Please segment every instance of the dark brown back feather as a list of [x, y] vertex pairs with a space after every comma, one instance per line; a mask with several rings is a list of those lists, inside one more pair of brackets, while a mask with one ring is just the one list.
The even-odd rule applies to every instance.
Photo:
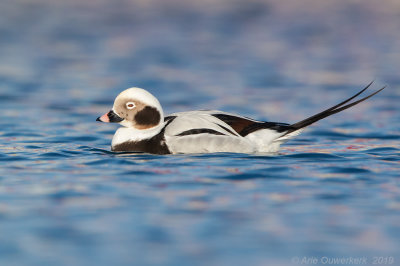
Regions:
[[249, 134], [261, 129], [269, 129], [274, 130], [278, 132], [283, 132], [289, 130], [290, 128], [289, 124], [284, 123], [272, 122], [264, 122], [256, 121], [249, 119], [232, 115], [224, 114], [213, 114], [213, 116], [219, 119], [227, 124], [231, 127], [240, 135], [244, 137]]

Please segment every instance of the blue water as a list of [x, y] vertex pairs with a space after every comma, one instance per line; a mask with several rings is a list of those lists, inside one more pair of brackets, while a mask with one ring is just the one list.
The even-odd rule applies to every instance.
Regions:
[[[300, 265], [297, 259], [317, 259], [317, 264], [323, 264], [323, 258], [367, 258], [367, 265], [372, 265], [379, 256], [394, 265], [400, 264], [400, 107], [400, 37], [398, 30], [400, 7], [396, 1], [385, 1], [384, 5], [374, 1], [236, 1], [84, 1], [6, 1], [0, 4], [0, 265], [141, 265], [145, 264], [190, 265]], [[164, 156], [110, 152], [110, 141], [117, 126], [95, 122], [97, 117], [110, 109], [115, 96], [121, 91], [132, 86], [144, 87], [158, 97], [166, 113], [198, 109], [218, 109], [272, 121], [295, 122], [333, 105], [357, 92], [373, 79], [375, 89], [388, 84], [387, 89], [361, 105], [317, 123], [273, 155], [217, 154], [172, 155]]]

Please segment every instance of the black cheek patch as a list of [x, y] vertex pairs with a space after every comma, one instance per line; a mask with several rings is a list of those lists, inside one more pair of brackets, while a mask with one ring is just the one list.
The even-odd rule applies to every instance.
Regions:
[[154, 126], [159, 124], [161, 116], [157, 109], [153, 107], [146, 106], [145, 108], [137, 113], [134, 118], [137, 124], [142, 125]]

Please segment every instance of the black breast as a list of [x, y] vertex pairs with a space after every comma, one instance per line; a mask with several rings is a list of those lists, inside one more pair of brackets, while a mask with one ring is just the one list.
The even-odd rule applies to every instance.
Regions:
[[164, 134], [166, 126], [167, 126], [173, 121], [175, 117], [169, 116], [165, 118], [166, 123], [163, 128], [158, 134], [151, 138], [138, 141], [130, 141], [116, 145], [112, 147], [112, 151], [119, 152], [125, 151], [126, 152], [141, 152], [153, 154], [171, 154], [171, 153], [166, 144]]
[[112, 148], [112, 151], [119, 152], [123, 151], [132, 152], [141, 152], [153, 154], [169, 154], [171, 153], [167, 146], [165, 142], [164, 135], [159, 133], [159, 134], [152, 138], [138, 141], [130, 141], [116, 145]]

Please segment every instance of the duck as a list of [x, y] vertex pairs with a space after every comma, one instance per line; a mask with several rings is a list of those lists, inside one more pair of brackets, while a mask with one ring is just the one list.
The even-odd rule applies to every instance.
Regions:
[[112, 152], [137, 152], [153, 154], [180, 154], [203, 153], [271, 153], [278, 152], [281, 145], [299, 134], [307, 127], [320, 120], [347, 109], [368, 99], [382, 91], [384, 87], [358, 100], [351, 101], [364, 92], [371, 86], [372, 82], [363, 89], [351, 97], [321, 112], [295, 123], [270, 122], [257, 120], [244, 116], [217, 110], [204, 110], [179, 112], [164, 116], [162, 107], [158, 99], [149, 92], [141, 88], [133, 87], [122, 91], [115, 99], [112, 109], [95, 120], [107, 123], [117, 123], [122, 126], [117, 129], [112, 139], [111, 148]]

